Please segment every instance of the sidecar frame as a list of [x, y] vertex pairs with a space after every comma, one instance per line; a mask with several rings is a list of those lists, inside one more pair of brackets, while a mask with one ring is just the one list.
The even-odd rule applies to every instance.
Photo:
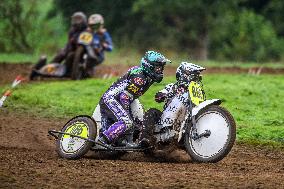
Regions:
[[143, 148], [127, 147], [119, 146], [117, 147], [106, 144], [101, 143], [91, 139], [83, 137], [69, 133], [60, 131], [53, 130], [49, 130], [48, 133], [49, 134], [55, 138], [57, 140], [59, 140], [59, 136], [60, 134], [69, 135], [72, 137], [76, 137], [87, 141], [100, 146], [104, 148], [92, 148], [89, 150], [98, 151], [112, 151], [135, 152], [142, 152], [146, 150], [150, 149], [153, 147]]

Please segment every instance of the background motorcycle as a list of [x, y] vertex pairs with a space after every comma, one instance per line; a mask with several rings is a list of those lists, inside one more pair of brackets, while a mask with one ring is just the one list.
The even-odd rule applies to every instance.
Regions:
[[86, 66], [88, 58], [96, 58], [96, 56], [93, 50], [92, 46], [94, 42], [92, 33], [85, 31], [79, 35], [77, 45], [78, 43], [78, 46], [75, 51], [76, 52], [69, 52], [67, 56], [66, 60], [64, 64], [57, 63], [53, 63], [47, 64], [46, 63], [47, 60], [45, 56], [41, 57], [37, 64], [34, 66], [32, 71], [30, 75], [30, 79], [33, 80], [37, 77], [56, 77], [60, 78], [65, 77], [70, 77], [70, 75], [72, 80], [78, 80], [84, 78], [87, 74]]
[[78, 46], [75, 52], [74, 58], [72, 66], [71, 75], [71, 79], [76, 80], [82, 79], [83, 78], [87, 76], [87, 67], [86, 69], [88, 58], [92, 58], [94, 59], [97, 57], [96, 56], [92, 47], [94, 41], [93, 38], [93, 34], [89, 32], [85, 31], [80, 34], [78, 40]]

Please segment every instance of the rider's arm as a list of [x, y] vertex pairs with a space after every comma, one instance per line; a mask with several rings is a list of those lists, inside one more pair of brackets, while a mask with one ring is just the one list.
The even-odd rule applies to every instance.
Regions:
[[141, 90], [145, 85], [146, 84], [146, 80], [145, 76], [144, 76], [140, 74], [134, 74], [129, 77], [126, 89], [120, 95], [119, 99], [121, 104], [125, 106], [124, 107], [128, 109], [133, 101], [135, 96], [140, 96]]
[[106, 51], [112, 51], [113, 48], [112, 39], [109, 33], [107, 32], [105, 32], [104, 35], [104, 42], [103, 46]]
[[159, 102], [164, 102], [165, 98], [166, 100], [167, 95], [171, 93], [173, 90], [174, 83], [171, 83], [167, 85], [166, 84], [165, 88], [156, 93], [155, 97], [155, 101], [161, 103]]

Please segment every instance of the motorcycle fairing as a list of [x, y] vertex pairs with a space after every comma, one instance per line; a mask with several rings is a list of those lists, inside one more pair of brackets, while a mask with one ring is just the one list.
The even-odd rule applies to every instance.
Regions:
[[66, 72], [66, 65], [57, 63], [50, 63], [52, 64], [48, 64], [44, 66], [39, 70], [35, 71], [39, 74], [43, 76], [52, 77], [63, 77]]
[[[155, 128], [155, 132], [160, 134], [156, 135], [157, 140], [160, 141], [164, 141], [169, 139], [177, 134], [176, 132], [180, 130], [180, 127], [184, 121], [184, 118], [186, 114], [187, 110], [187, 108], [184, 102], [184, 99], [188, 99], [188, 94], [187, 92], [185, 93], [176, 95], [168, 102], [167, 102], [162, 115], [158, 123]], [[162, 129], [167, 127], [176, 127], [169, 130], [171, 131], [165, 133], [163, 132], [159, 133]]]
[[90, 45], [93, 41], [93, 37], [92, 33], [88, 32], [82, 32], [79, 37], [78, 40], [78, 44], [86, 45]]
[[220, 99], [210, 99], [212, 100], [207, 100], [201, 103], [197, 106], [195, 106], [192, 110], [192, 116], [196, 116], [198, 113], [199, 112], [203, 109], [210, 105], [220, 105], [222, 103]]

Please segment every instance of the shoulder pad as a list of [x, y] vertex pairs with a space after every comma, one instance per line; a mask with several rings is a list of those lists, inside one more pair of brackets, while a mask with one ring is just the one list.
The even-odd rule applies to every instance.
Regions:
[[142, 74], [143, 73], [142, 68], [138, 66], [135, 66], [133, 67], [128, 70], [130, 75], [136, 74], [140, 74], [141, 73]]

